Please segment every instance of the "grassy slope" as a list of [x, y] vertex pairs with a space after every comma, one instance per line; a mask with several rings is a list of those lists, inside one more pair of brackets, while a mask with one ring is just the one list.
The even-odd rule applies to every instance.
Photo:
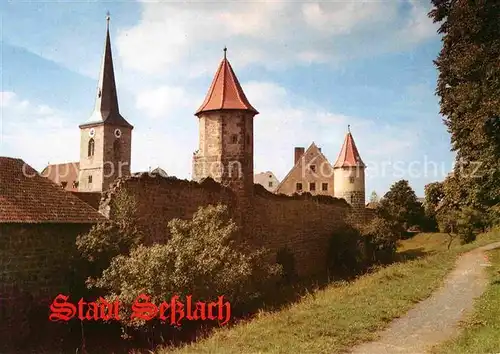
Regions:
[[279, 312], [262, 314], [252, 320], [227, 329], [220, 329], [206, 339], [180, 349], [160, 349], [157, 354], [172, 353], [280, 353], [294, 352], [315, 353], [334, 353], [342, 352], [358, 343], [376, 338], [376, 332], [385, 327], [391, 320], [404, 314], [416, 303], [426, 298], [441, 284], [444, 277], [453, 267], [458, 253], [500, 239], [499, 233], [490, 233], [481, 236], [474, 244], [459, 246], [458, 241], [453, 243], [451, 249], [447, 251], [448, 238], [444, 234], [422, 234], [403, 242], [400, 251], [408, 256], [427, 255], [417, 259], [392, 265], [348, 283], [334, 284], [325, 289], [306, 296], [300, 301]]
[[499, 273], [500, 267], [500, 250], [491, 251], [489, 256], [493, 267], [489, 267], [490, 278], [491, 282], [486, 291], [476, 302], [474, 312], [464, 324], [464, 329], [459, 337], [445, 343], [434, 349], [433, 353], [469, 353], [473, 354], [488, 353], [496, 353], [500, 352], [500, 277]]

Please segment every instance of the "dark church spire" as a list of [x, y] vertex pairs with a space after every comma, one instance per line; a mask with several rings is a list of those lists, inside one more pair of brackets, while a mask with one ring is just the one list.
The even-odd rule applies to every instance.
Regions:
[[115, 79], [110, 37], [109, 28], [110, 16], [108, 11], [106, 18], [106, 33], [104, 53], [102, 60], [95, 102], [95, 106], [94, 111], [88, 123], [96, 123], [100, 122], [124, 126], [132, 126], [119, 114], [119, 109], [116, 85]]

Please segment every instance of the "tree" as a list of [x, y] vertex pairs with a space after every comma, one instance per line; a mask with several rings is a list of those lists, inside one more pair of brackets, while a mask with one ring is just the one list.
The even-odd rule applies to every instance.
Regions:
[[87, 269], [90, 277], [100, 276], [103, 270], [108, 267], [113, 257], [123, 254], [128, 254], [131, 249], [140, 244], [143, 240], [143, 233], [138, 226], [136, 217], [137, 205], [136, 200], [124, 191], [122, 191], [115, 196], [113, 203], [113, 208], [115, 211], [114, 218], [94, 225], [88, 233], [78, 237], [76, 241], [77, 248], [84, 259], [90, 263], [90, 269]]
[[398, 224], [402, 231], [406, 230], [408, 227], [421, 224], [424, 214], [422, 205], [418, 201], [415, 193], [406, 180], [400, 180], [392, 185], [389, 191], [384, 196], [380, 203], [378, 210], [380, 216], [390, 221], [392, 221]]
[[377, 191], [372, 191], [371, 196], [370, 194], [370, 199], [369, 199], [371, 203], [378, 203], [380, 198], [379, 197], [377, 193], [375, 192]]
[[500, 203], [500, 67], [497, 62], [500, 55], [500, 2], [487, 0], [470, 1], [448, 0], [432, 0], [433, 8], [429, 15], [435, 22], [440, 22], [439, 32], [442, 36], [443, 47], [435, 63], [439, 71], [437, 93], [440, 98], [441, 114], [445, 117], [444, 121], [451, 135], [452, 149], [458, 153], [454, 171], [457, 190], [455, 196], [461, 195], [460, 204], [476, 208], [487, 207]]
[[487, 217], [484, 213], [470, 207], [464, 207], [460, 210], [449, 208], [443, 208], [438, 211], [437, 218], [439, 226], [441, 232], [448, 233], [450, 240], [448, 247], [449, 248], [453, 240], [456, 236], [460, 237], [462, 243], [469, 243], [475, 240], [478, 232], [480, 230], [484, 227]]
[[439, 204], [444, 196], [444, 189], [443, 182], [435, 182], [427, 184], [424, 188], [425, 196], [425, 208], [430, 214], [434, 214]]
[[436, 217], [436, 210], [440, 205], [443, 199], [444, 195], [444, 189], [443, 182], [434, 182], [426, 185], [424, 189], [425, 193], [425, 199], [424, 203], [425, 215], [423, 226], [426, 231], [434, 231], [438, 228]]
[[399, 238], [398, 231], [394, 226], [394, 224], [387, 220], [379, 217], [375, 217], [366, 225], [362, 228], [361, 233], [365, 240], [365, 256], [370, 263], [388, 263], [393, 261], [397, 247], [397, 242]]

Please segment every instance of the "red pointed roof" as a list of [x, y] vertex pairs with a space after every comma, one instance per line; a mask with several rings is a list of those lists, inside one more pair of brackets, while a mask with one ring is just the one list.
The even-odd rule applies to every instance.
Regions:
[[362, 160], [355, 144], [354, 140], [350, 131], [349, 130], [346, 136], [340, 153], [334, 166], [334, 168], [349, 167], [366, 167]]
[[[220, 64], [204, 101], [200, 108], [196, 111], [195, 115], [198, 115], [203, 112], [219, 110], [244, 110], [252, 112], [255, 114], [259, 113], [249, 102], [245, 95], [237, 78], [225, 54], [224, 57]], [[224, 53], [226, 52], [225, 48]]]

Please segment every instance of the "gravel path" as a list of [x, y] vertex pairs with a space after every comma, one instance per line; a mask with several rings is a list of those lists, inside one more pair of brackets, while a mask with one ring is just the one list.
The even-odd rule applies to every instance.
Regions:
[[446, 278], [443, 286], [427, 299], [419, 303], [404, 316], [393, 321], [386, 330], [382, 332], [379, 340], [366, 343], [354, 348], [351, 354], [364, 354], [407, 353], [415, 354], [426, 353], [426, 349], [450, 338], [459, 333], [458, 324], [465, 314], [472, 310], [474, 299], [482, 294], [488, 284], [488, 278], [484, 268], [490, 265], [484, 251], [500, 247], [500, 241], [477, 249], [464, 254], [458, 259], [456, 267]]

